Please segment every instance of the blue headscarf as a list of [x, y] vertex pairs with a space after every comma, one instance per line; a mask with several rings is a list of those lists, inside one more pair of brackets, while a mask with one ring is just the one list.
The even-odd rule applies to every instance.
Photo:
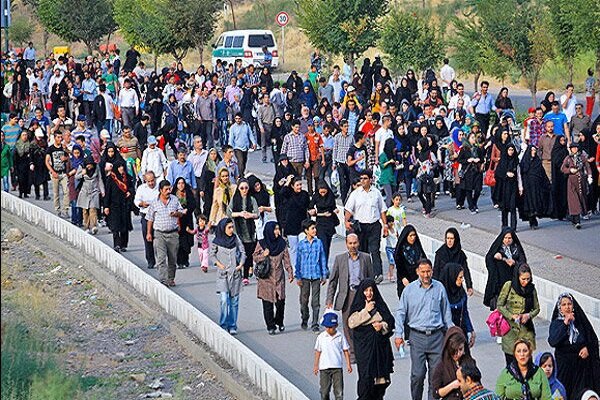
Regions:
[[[566, 390], [564, 386], [557, 378], [557, 364], [553, 355], [549, 352], [539, 352], [535, 358], [535, 364], [541, 368], [542, 366], [547, 360], [549, 357], [552, 361], [553, 365], [553, 371], [551, 375], [548, 379], [551, 391], [551, 395], [553, 399], [556, 391], [559, 392], [563, 399], [567, 398]], [[540, 362], [543, 356], [545, 358], [544, 362]]]
[[84, 158], [85, 158], [81, 146], [77, 144], [74, 144], [72, 150], [72, 155], [75, 150], [79, 150], [80, 154], [79, 158], [74, 156], [74, 155], [71, 156], [71, 165], [73, 169], [77, 169], [80, 167], [78, 166], [83, 166]]
[[265, 224], [263, 233], [264, 237], [261, 241], [260, 239], [260, 244], [263, 249], [269, 249], [269, 256], [277, 256], [285, 250], [286, 246], [286, 242], [281, 235], [275, 237], [274, 233], [275, 229], [279, 224], [275, 221], [270, 221]]

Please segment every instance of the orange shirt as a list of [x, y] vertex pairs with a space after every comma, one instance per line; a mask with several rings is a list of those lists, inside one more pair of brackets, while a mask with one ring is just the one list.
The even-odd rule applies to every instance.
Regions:
[[323, 146], [323, 139], [319, 133], [315, 132], [314, 134], [306, 133], [305, 135], [308, 146], [310, 158], [310, 162], [315, 161], [320, 159], [320, 150]]

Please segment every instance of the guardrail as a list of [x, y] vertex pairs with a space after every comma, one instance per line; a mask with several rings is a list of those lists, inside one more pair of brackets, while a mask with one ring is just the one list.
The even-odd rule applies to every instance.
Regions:
[[83, 255], [92, 257], [101, 265], [126, 282], [141, 294], [147, 297], [184, 325], [200, 340], [238, 371], [248, 376], [251, 382], [266, 395], [275, 400], [308, 400], [307, 396], [282, 375], [241, 342], [226, 333], [214, 322], [174, 292], [98, 239], [86, 233], [81, 229], [43, 209], [8, 193], [1, 192], [1, 205], [3, 212], [9, 212], [47, 231], [65, 241], [65, 245], [69, 244], [82, 251]]
[[[577, 300], [580, 305], [585, 311], [596, 332], [600, 332], [600, 300], [571, 289], [562, 285], [540, 277], [535, 275], [534, 280], [537, 292], [540, 308], [540, 312], [539, 316], [544, 319], [550, 320], [558, 297], [561, 293], [568, 292], [572, 294]], [[479, 293], [484, 293], [487, 280], [487, 269], [485, 263], [485, 256], [464, 250], [467, 256], [468, 262], [473, 282], [473, 289]], [[433, 261], [436, 250], [443, 244], [442, 241], [430, 237], [419, 232], [419, 236], [423, 249], [429, 258]], [[339, 235], [345, 236], [345, 228], [343, 218], [343, 206], [338, 206], [339, 211], [338, 216], [341, 222], [336, 229]], [[381, 250], [385, 255], [385, 241], [382, 240], [381, 246]]]

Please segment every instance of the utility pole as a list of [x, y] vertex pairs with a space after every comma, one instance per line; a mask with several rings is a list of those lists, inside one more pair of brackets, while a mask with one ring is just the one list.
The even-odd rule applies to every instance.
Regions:
[[4, 29], [5, 50], [7, 54], [9, 50], [9, 44], [8, 31], [11, 24], [10, 0], [1, 0], [1, 13], [2, 11], [1, 20], [1, 28]]

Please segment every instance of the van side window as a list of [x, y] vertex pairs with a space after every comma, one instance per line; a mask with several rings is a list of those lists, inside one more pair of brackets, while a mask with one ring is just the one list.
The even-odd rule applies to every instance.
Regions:
[[235, 36], [233, 39], [233, 48], [239, 48], [243, 47], [244, 36]]
[[220, 36], [218, 40], [215, 44], [216, 47], [222, 47], [223, 45], [224, 40], [224, 36]]
[[231, 36], [229, 36], [225, 38], [225, 48], [230, 48], [232, 47], [232, 43], [234, 38]]
[[261, 34], [263, 35], [255, 34], [251, 34], [248, 38], [248, 47], [255, 48], [262, 48], [263, 46], [272, 47], [275, 45], [272, 35], [268, 34]]

